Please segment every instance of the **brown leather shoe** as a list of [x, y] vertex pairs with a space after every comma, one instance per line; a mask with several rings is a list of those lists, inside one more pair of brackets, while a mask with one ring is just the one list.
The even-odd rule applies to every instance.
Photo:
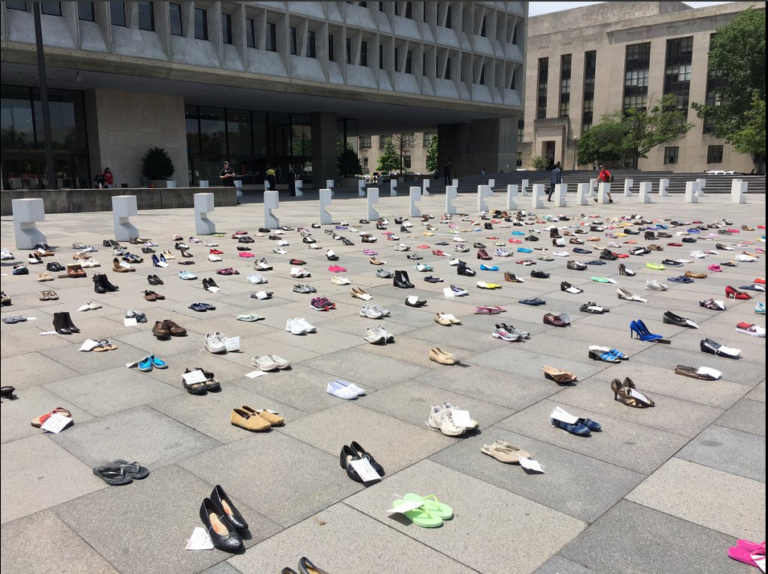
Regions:
[[689, 271], [685, 272], [685, 276], [694, 279], [703, 279], [707, 278], [708, 275], [703, 273], [696, 273]]
[[152, 329], [152, 334], [158, 338], [169, 338], [170, 334], [169, 327], [165, 321], [161, 322], [162, 321], [157, 321]]
[[516, 277], [517, 276], [508, 272], [504, 272], [504, 277], [505, 281], [509, 282], [518, 283], [522, 283], [523, 281]]
[[492, 260], [492, 258], [487, 252], [485, 249], [479, 249], [477, 253], [477, 258], [481, 260]]
[[659, 246], [661, 245], [654, 244], [650, 244], [652, 245], [649, 245], [647, 249], [648, 249], [651, 251], [663, 251], [663, 247]]
[[558, 327], [567, 327], [566, 323], [562, 321], [559, 317], [550, 313], [544, 314], [543, 323]]
[[76, 278], [86, 277], [87, 275], [80, 263], [74, 264], [67, 264], [67, 274], [69, 277]]
[[164, 325], [168, 330], [171, 336], [183, 336], [187, 334], [187, 330], [181, 327], [173, 321], [169, 320], [165, 320]]

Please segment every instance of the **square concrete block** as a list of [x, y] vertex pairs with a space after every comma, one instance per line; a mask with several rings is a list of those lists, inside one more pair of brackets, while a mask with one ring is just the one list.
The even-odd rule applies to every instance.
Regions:
[[752, 434], [715, 425], [711, 425], [677, 454], [678, 458], [764, 483], [766, 471], [765, 450], [765, 438]]
[[556, 556], [551, 559], [534, 574], [594, 574], [594, 571], [569, 560], [563, 558], [559, 556]]
[[[17, 520], [3, 527], [0, 535], [3, 551], [3, 571], [19, 573], [38, 573], [53, 574], [64, 571], [73, 573], [110, 574], [119, 574], [117, 570], [63, 522], [50, 509]], [[34, 552], [30, 552], [29, 544], [34, 544]]]
[[365, 343], [364, 347], [348, 349], [320, 356], [301, 363], [305, 366], [331, 375], [327, 381], [335, 379], [336, 377], [355, 382], [365, 389], [367, 385], [378, 389], [385, 388], [402, 381], [409, 380], [423, 373], [429, 372], [425, 368], [401, 361], [397, 359], [366, 352], [369, 344]]
[[682, 460], [673, 457], [643, 483], [627, 496], [628, 500], [731, 536], [757, 541], [765, 533], [766, 525], [765, 484], [708, 467]]
[[[643, 475], [519, 435], [495, 426], [482, 429], [482, 435], [469, 437], [434, 455], [430, 459], [458, 471], [583, 521], [593, 522], [642, 482]], [[491, 444], [497, 440], [505, 440], [525, 450], [545, 468], [545, 474], [529, 473], [518, 465], [504, 464], [481, 452], [481, 446]]]
[[717, 419], [716, 424], [726, 427], [765, 437], [766, 435], [766, 409], [765, 402], [758, 402], [746, 399], [742, 399]]
[[273, 432], [245, 438], [183, 462], [179, 465], [213, 484], [226, 476], [226, 492], [283, 526], [287, 527], [307, 518], [363, 488], [360, 484], [349, 479], [344, 470], [339, 467], [338, 456], [329, 454], [279, 432]]
[[[480, 572], [501, 572], [509, 568], [510, 560], [514, 559], [515, 571], [524, 574], [533, 572], [566, 543], [574, 539], [586, 527], [585, 523], [525, 499], [509, 492], [430, 461], [422, 461], [387, 480], [386, 488], [371, 488], [350, 498], [348, 504], [395, 530], [408, 536]], [[403, 517], [389, 517], [385, 513], [395, 499], [392, 493], [434, 494], [454, 510], [454, 518], [436, 529], [419, 528]]]
[[[209, 484], [174, 465], [151, 473], [147, 478], [122, 487], [108, 487], [98, 494], [81, 498], [57, 508], [56, 513], [62, 520], [122, 573], [137, 574], [196, 573], [231, 556], [215, 549], [210, 551], [186, 551], [185, 546], [195, 527], [202, 526], [199, 516], [199, 508], [204, 498], [209, 496], [216, 481]], [[250, 539], [246, 540], [246, 548], [266, 539], [280, 531], [280, 527], [234, 496], [223, 477], [219, 477], [225, 490], [249, 524]]]
[[[35, 325], [35, 328], [14, 331], [6, 330], [0, 336], [0, 358], [4, 359], [10, 357], [19, 358], [16, 360], [24, 360], [22, 357], [29, 354], [33, 351], [39, 353], [28, 358], [34, 359], [34, 357], [40, 356], [39, 351], [57, 347], [64, 347], [68, 346], [68, 342], [64, 340], [59, 336], [53, 335], [41, 336], [40, 333], [49, 330], [49, 326], [43, 326], [42, 330], [37, 327], [42, 325]], [[6, 316], [32, 316], [22, 312], [14, 311], [14, 313], [10, 313]], [[19, 324], [17, 325], [24, 325], [31, 322]], [[54, 330], [51, 324], [50, 330]], [[6, 318], [5, 313], [2, 318]], [[31, 324], [40, 323], [38, 321]]]
[[152, 409], [145, 407], [140, 407], [99, 418], [68, 429], [56, 436], [53, 440], [91, 467], [118, 458], [139, 462], [152, 471], [217, 447], [220, 443], [179, 423]]
[[766, 385], [764, 381], [747, 394], [745, 398], [753, 401], [765, 403], [766, 401]]
[[588, 566], [588, 572], [619, 574], [656, 573], [697, 574], [744, 574], [744, 566], [727, 557], [727, 548], [736, 542], [733, 538], [687, 521], [623, 500], [560, 552], [561, 556], [578, 564]]
[[[61, 447], [57, 445], [40, 431], [40, 435], [8, 443], [3, 446], [0, 473], [3, 487], [0, 497], [0, 520], [2, 524], [52, 507], [106, 487], [105, 483], [93, 475], [91, 468]], [[62, 431], [62, 433], [72, 432], [73, 428]], [[3, 559], [7, 548], [3, 546]]]
[[[244, 574], [263, 574], [267, 572], [279, 572], [285, 567], [296, 569], [300, 557], [307, 556], [318, 567], [328, 572], [411, 572], [418, 565], [426, 565], [443, 574], [469, 574], [476, 572], [435, 550], [401, 534], [343, 503], [339, 503], [292, 527], [251, 549], [244, 555], [230, 558], [229, 562]], [[355, 548], [353, 552], [349, 550], [353, 540]]]

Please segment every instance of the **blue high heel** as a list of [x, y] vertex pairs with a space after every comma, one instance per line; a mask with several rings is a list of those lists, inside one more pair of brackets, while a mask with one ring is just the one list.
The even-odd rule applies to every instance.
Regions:
[[655, 335], [650, 333], [642, 322], [643, 321], [631, 321], [630, 327], [631, 337], [637, 334], [637, 338], [645, 342], [655, 341], [664, 338], [660, 335]]

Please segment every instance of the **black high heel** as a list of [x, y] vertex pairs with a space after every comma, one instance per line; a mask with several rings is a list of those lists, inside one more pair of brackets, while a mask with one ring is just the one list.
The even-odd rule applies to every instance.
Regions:
[[57, 333], [67, 335], [71, 334], [71, 331], [66, 327], [66, 323], [63, 316], [63, 313], [54, 313], [53, 322], [54, 328]]
[[316, 566], [306, 557], [302, 557], [299, 563], [300, 574], [328, 574], [327, 572], [321, 569]]
[[360, 444], [355, 441], [353, 441], [350, 445], [351, 450], [357, 454], [359, 458], [364, 458], [368, 460], [371, 466], [380, 476], [384, 476], [385, 473], [383, 468]]
[[211, 494], [211, 500], [220, 511], [225, 514], [227, 518], [237, 530], [248, 530], [248, 524], [233, 504], [220, 485], [216, 485]]
[[226, 552], [235, 553], [241, 553], [243, 546], [243, 541], [241, 537], [226, 515], [221, 512], [210, 499], [206, 498], [202, 503], [200, 509], [200, 517], [209, 535], [214, 547]]

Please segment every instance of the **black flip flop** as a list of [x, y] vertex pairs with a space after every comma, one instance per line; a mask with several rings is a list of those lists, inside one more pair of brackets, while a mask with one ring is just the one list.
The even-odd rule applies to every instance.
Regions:
[[100, 478], [109, 485], [117, 486], [130, 484], [133, 480], [130, 476], [128, 476], [119, 468], [115, 468], [107, 466], [101, 466], [93, 468], [93, 474]]
[[6, 399], [14, 399], [15, 397], [14, 393], [15, 389], [14, 387], [10, 386], [4, 386], [0, 388], [0, 397]]
[[149, 470], [145, 467], [141, 466], [136, 462], [129, 462], [121, 459], [117, 459], [112, 462], [118, 466], [121, 471], [128, 477], [132, 479], [138, 479], [138, 480], [146, 478], [149, 474]]

